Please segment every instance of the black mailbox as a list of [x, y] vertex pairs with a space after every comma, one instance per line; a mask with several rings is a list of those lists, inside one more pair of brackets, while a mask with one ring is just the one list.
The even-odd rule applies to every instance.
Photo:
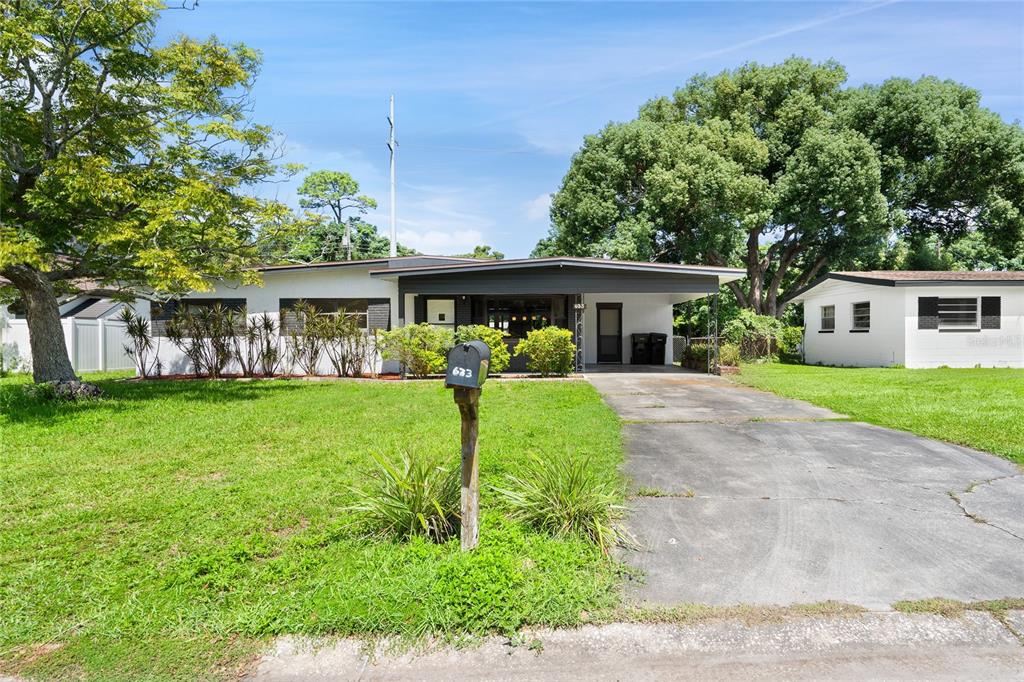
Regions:
[[487, 378], [490, 356], [490, 348], [480, 340], [474, 340], [464, 343], [459, 343], [448, 353], [448, 364], [446, 376], [446, 387], [480, 388]]

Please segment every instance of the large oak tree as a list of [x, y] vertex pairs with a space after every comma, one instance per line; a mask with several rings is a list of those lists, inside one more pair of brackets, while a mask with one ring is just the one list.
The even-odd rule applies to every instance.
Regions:
[[564, 254], [744, 266], [748, 280], [729, 285], [740, 305], [764, 314], [781, 315], [791, 295], [826, 270], [856, 266], [882, 251], [895, 236], [941, 233], [951, 241], [974, 229], [1005, 249], [1018, 249], [1022, 238], [1020, 177], [1024, 169], [1020, 127], [1007, 124], [978, 105], [977, 94], [958, 84], [925, 79], [916, 83], [893, 80], [879, 87], [843, 89], [846, 74], [840, 64], [793, 58], [774, 66], [751, 64], [713, 76], [697, 76], [672, 96], [645, 103], [635, 121], [613, 124], [585, 139], [552, 203], [552, 232], [537, 245], [536, 255]]
[[255, 278], [247, 269], [258, 252], [259, 225], [273, 225], [280, 206], [255, 199], [248, 190], [274, 173], [271, 129], [250, 123], [248, 95], [259, 64], [259, 54], [243, 45], [224, 45], [215, 38], [199, 41], [181, 36], [161, 46], [154, 43], [154, 28], [164, 5], [154, 0], [7, 0], [0, 10], [0, 118], [0, 211], [0, 275], [15, 287], [27, 313], [35, 381], [74, 379], [74, 373], [65, 348], [58, 310], [58, 295], [84, 286], [96, 292], [162, 295], [209, 288], [210, 278]]

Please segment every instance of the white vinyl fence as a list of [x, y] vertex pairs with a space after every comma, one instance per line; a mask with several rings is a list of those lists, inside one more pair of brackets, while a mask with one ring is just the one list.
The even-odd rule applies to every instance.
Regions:
[[[65, 342], [75, 372], [87, 372], [134, 369], [134, 362], [131, 356], [125, 352], [124, 346], [128, 341], [124, 323], [114, 320], [63, 318], [62, 323]], [[27, 321], [23, 319], [0, 319], [0, 350], [3, 354], [5, 367], [13, 371], [31, 371], [31, 358]]]

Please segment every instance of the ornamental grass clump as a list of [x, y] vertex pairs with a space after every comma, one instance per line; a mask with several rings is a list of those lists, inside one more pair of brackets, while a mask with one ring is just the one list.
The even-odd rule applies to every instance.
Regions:
[[635, 546], [635, 541], [621, 523], [627, 509], [619, 503], [620, 491], [597, 475], [583, 458], [565, 456], [546, 459], [532, 456], [527, 470], [523, 476], [508, 475], [504, 487], [496, 488], [496, 492], [508, 504], [510, 518], [557, 537], [572, 536], [586, 538], [598, 545], [606, 554], [616, 545], [630, 547]]
[[344, 509], [355, 516], [357, 525], [369, 536], [402, 540], [415, 536], [423, 536], [435, 542], [444, 542], [458, 530], [458, 513], [460, 502], [460, 481], [458, 468], [443, 466], [433, 458], [406, 453], [395, 463], [377, 455], [373, 455], [376, 467], [363, 486], [351, 489], [357, 501]]

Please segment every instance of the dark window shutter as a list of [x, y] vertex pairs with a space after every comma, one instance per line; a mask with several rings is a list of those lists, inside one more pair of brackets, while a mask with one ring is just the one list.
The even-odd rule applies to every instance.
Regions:
[[938, 329], [938, 297], [918, 297], [918, 329]]
[[390, 302], [377, 302], [368, 304], [367, 313], [368, 329], [373, 330], [379, 329], [386, 330], [390, 329]]
[[426, 309], [426, 298], [421, 295], [415, 297], [414, 301], [414, 323], [418, 324], [426, 321], [427, 314]]
[[981, 329], [1000, 329], [1001, 317], [1001, 298], [997, 296], [981, 297]]
[[472, 324], [472, 301], [470, 296], [462, 295], [455, 298], [455, 322], [456, 326], [460, 326]]

